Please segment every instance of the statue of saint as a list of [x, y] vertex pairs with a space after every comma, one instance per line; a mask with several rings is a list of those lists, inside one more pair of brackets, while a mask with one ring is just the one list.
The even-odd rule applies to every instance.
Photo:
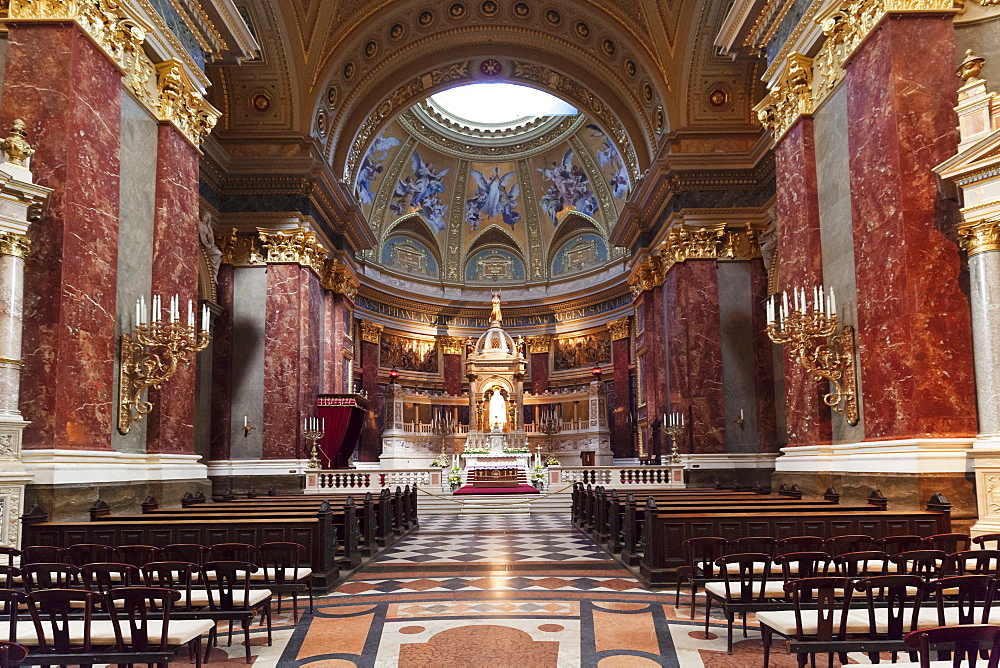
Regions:
[[492, 309], [490, 318], [491, 324], [495, 322], [499, 324], [502, 320], [502, 314], [500, 304], [500, 295], [494, 292], [492, 300]]

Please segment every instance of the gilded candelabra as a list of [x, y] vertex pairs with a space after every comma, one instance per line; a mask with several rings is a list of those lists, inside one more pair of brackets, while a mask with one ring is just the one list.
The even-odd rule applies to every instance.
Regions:
[[546, 455], [546, 461], [555, 458], [555, 453], [553, 445], [553, 439], [554, 435], [562, 431], [562, 420], [554, 415], [556, 414], [550, 409], [546, 417], [540, 419], [538, 423], [538, 430], [548, 437], [548, 449]]
[[832, 287], [828, 292], [817, 286], [813, 291], [811, 302], [804, 288], [793, 289], [791, 302], [787, 293], [783, 293], [780, 301], [774, 295], [767, 305], [767, 332], [772, 342], [788, 346], [803, 368], [818, 380], [828, 380], [833, 386], [833, 390], [822, 397], [824, 403], [843, 415], [850, 426], [859, 423], [854, 329], [850, 325], [839, 327], [835, 296]]
[[666, 415], [664, 415], [664, 424], [662, 428], [665, 434], [667, 434], [671, 441], [671, 449], [669, 461], [673, 464], [678, 464], [682, 463], [682, 459], [679, 450], [677, 438], [683, 431], [685, 422], [684, 413], [671, 413], [668, 420]]
[[189, 300], [187, 324], [181, 321], [178, 296], [174, 295], [169, 301], [167, 319], [163, 318], [160, 296], [153, 296], [151, 314], [147, 310], [144, 297], [137, 300], [134, 330], [121, 336], [118, 431], [123, 434], [129, 433], [133, 421], [140, 421], [152, 411], [153, 405], [148, 399], [142, 399], [142, 393], [151, 387], [157, 389], [174, 375], [180, 362], [189, 363], [193, 353], [203, 350], [210, 341], [208, 307], [202, 309], [200, 331], [196, 328], [193, 304]]
[[303, 426], [303, 435], [307, 440], [311, 442], [310, 453], [310, 458], [307, 467], [312, 469], [321, 468], [321, 464], [319, 454], [318, 442], [325, 434], [325, 418], [322, 422], [316, 418], [305, 418]]

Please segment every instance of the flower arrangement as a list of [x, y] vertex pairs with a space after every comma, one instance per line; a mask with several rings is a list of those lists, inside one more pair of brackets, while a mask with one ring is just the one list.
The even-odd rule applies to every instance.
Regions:
[[462, 481], [462, 469], [458, 467], [453, 467], [450, 472], [448, 476], [448, 481], [452, 488], [453, 489], [457, 488], [461, 483]]
[[561, 464], [555, 455], [549, 454], [545, 460], [545, 465], [548, 466]]
[[531, 451], [526, 447], [512, 447], [510, 448], [504, 448], [503, 451], [505, 453], [527, 453]]
[[463, 454], [467, 455], [474, 454], [489, 454], [490, 451], [488, 447], [467, 447], [463, 450]]
[[442, 452], [430, 465], [436, 467], [445, 468], [449, 466], [451, 462], [450, 456]]
[[536, 465], [533, 469], [530, 476], [533, 487], [539, 488], [544, 482], [546, 478], [546, 470], [540, 465]]

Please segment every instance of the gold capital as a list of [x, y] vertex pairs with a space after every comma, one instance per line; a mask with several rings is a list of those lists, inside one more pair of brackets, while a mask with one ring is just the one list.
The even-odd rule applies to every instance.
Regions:
[[626, 316], [624, 317], [607, 323], [607, 327], [611, 334], [611, 340], [615, 341], [628, 338], [630, 337], [630, 316]]
[[340, 262], [335, 258], [331, 258], [327, 261], [321, 281], [321, 286], [326, 289], [336, 293], [345, 295], [349, 299], [353, 300], [360, 286], [359, 282], [350, 267]]
[[547, 353], [550, 351], [551, 335], [539, 335], [537, 336], [530, 336], [525, 339], [527, 344], [529, 354], [543, 353]]
[[380, 343], [380, 335], [384, 328], [383, 325], [363, 320], [360, 322], [361, 330], [361, 335], [362, 341], [378, 344]]
[[463, 354], [465, 346], [465, 339], [460, 337], [454, 337], [442, 336], [437, 339], [443, 354], [452, 354], [459, 355]]
[[9, 255], [22, 258], [26, 258], [30, 250], [30, 240], [26, 235], [9, 232], [0, 232], [0, 255]]
[[664, 277], [673, 265], [696, 259], [729, 260], [733, 261], [748, 260], [761, 256], [757, 229], [749, 224], [737, 227], [727, 227], [723, 225], [702, 226], [688, 225], [682, 223], [671, 228], [666, 239], [657, 249], [660, 262], [660, 270]]
[[983, 252], [1000, 250], [1000, 218], [981, 221], [960, 227], [958, 231], [960, 243], [970, 256]]

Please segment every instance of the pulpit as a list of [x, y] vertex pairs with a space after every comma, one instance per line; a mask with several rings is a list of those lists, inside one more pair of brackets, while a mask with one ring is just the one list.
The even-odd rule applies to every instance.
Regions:
[[347, 468], [350, 457], [357, 446], [369, 402], [364, 396], [353, 394], [324, 394], [317, 396], [316, 415], [323, 423], [323, 436], [318, 442], [319, 455], [321, 467], [338, 469]]

